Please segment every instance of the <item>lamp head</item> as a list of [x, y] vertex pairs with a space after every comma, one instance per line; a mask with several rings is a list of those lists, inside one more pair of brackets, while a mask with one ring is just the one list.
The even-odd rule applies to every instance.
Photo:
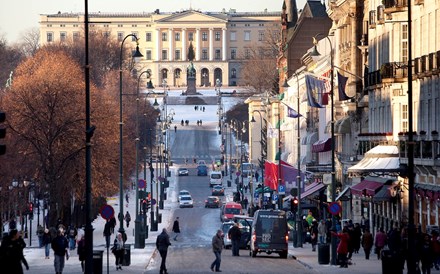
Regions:
[[251, 123], [255, 123], [256, 121], [253, 115], [252, 116], [250, 123], [251, 121]]
[[160, 106], [157, 101], [157, 98], [155, 98], [155, 100], [153, 104], [154, 109], [156, 109], [156, 111], [159, 107]]
[[137, 44], [136, 49], [133, 55], [131, 56], [136, 59], [136, 58], [140, 58], [143, 57], [143, 56], [139, 50], [139, 46]]

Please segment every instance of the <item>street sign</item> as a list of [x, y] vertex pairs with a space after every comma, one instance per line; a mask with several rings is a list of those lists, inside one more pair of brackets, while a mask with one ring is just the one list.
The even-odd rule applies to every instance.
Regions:
[[254, 198], [258, 198], [259, 197], [259, 193], [258, 192], [254, 192]]
[[273, 198], [274, 201], [278, 201], [278, 195], [274, 193], [272, 198]]
[[102, 217], [103, 218], [107, 220], [111, 219], [114, 215], [114, 210], [112, 206], [108, 205], [103, 205], [100, 210], [100, 214]]
[[334, 202], [330, 203], [328, 207], [328, 211], [333, 215], [338, 215], [342, 210], [342, 209], [341, 205], [337, 202]]
[[146, 188], [146, 181], [142, 179], [139, 179], [138, 184], [138, 188]]
[[280, 195], [284, 195], [285, 193], [285, 186], [283, 185], [278, 185], [278, 194]]
[[156, 203], [156, 199], [153, 198], [151, 201], [151, 205], [155, 205]]

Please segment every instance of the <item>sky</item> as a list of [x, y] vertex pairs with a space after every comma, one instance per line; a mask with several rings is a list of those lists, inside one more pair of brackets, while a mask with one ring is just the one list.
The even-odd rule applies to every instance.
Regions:
[[[88, 0], [88, 6], [89, 12], [152, 12], [157, 9], [164, 12], [170, 12], [183, 10], [191, 8], [203, 11], [216, 11], [220, 12], [224, 8], [227, 10], [235, 8], [237, 12], [254, 11], [262, 11], [267, 8], [268, 11], [281, 11], [283, 0], [223, 0], [219, 1], [213, 0], [127, 0], [123, 1], [119, 0]], [[9, 43], [17, 42], [20, 36], [31, 28], [38, 28], [39, 14], [53, 14], [59, 11], [64, 12], [75, 12], [84, 13], [84, 8], [85, 0], [0, 0], [0, 36], [4, 37]]]

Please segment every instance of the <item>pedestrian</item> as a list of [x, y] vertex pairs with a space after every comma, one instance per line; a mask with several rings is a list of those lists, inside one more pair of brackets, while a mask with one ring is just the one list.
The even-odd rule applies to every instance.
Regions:
[[359, 253], [359, 251], [361, 244], [362, 231], [361, 226], [359, 223], [355, 223], [354, 226], [354, 234], [353, 245], [354, 253]]
[[175, 132], [177, 132], [177, 125], [175, 125], [174, 128]]
[[174, 241], [177, 241], [177, 237], [178, 237], [180, 233], [179, 218], [180, 217], [176, 217], [176, 218], [173, 224], [172, 230], [174, 233]]
[[203, 108], [203, 113], [205, 111], [205, 107], [203, 106], [202, 110]]
[[13, 218], [11, 218], [9, 222], [9, 230], [13, 230], [18, 228], [17, 227], [16, 220]]
[[369, 258], [373, 244], [373, 235], [370, 233], [369, 228], [365, 228], [365, 230], [362, 236], [362, 241], [361, 239], [363, 250], [364, 248], [365, 255], [365, 259], [368, 260], [369, 260]]
[[314, 219], [313, 214], [311, 210], [310, 211], [309, 209], [308, 214], [306, 218], [307, 221], [309, 226], [311, 226], [313, 221], [315, 218]]
[[159, 251], [161, 257], [160, 274], [166, 274], [168, 273], [166, 267], [166, 260], [168, 248], [171, 244], [169, 238], [166, 228], [163, 228], [162, 233], [158, 235], [157, 239], [156, 240], [156, 247]]
[[44, 227], [42, 225], [38, 225], [37, 229], [37, 233], [39, 245], [39, 248], [43, 247], [43, 243]]
[[[221, 254], [223, 247], [223, 231], [220, 229], [219, 229], [212, 239], [212, 248], [215, 255], [215, 259], [212, 263], [210, 267], [211, 271], [216, 272], [223, 272], [220, 270], [221, 258]], [[215, 267], [215, 271], [214, 269]]]
[[439, 234], [440, 233], [436, 230], [435, 229], [432, 233], [432, 237], [431, 241], [432, 245], [432, 249], [433, 255], [432, 254], [433, 260], [433, 264], [436, 270], [439, 270], [440, 249]]
[[318, 223], [316, 219], [314, 219], [313, 218], [312, 223], [310, 230], [311, 238], [312, 251], [315, 252], [316, 250], [316, 246], [318, 242]]
[[64, 230], [62, 226], [60, 226], [58, 230], [57, 235], [52, 241], [51, 244], [51, 248], [53, 249], [54, 253], [54, 265], [56, 274], [62, 274], [64, 267], [65, 263], [66, 262], [64, 261], [69, 259], [68, 241], [64, 235]]
[[182, 118], [181, 122], [181, 126], [184, 126], [184, 120]]
[[379, 261], [381, 258], [381, 252], [385, 245], [386, 244], [387, 236], [384, 232], [383, 227], [380, 227], [376, 234], [375, 239], [375, 252]]
[[73, 225], [71, 225], [68, 231], [68, 235], [67, 235], [69, 242], [69, 248], [70, 250], [74, 250], [76, 248], [76, 244], [77, 230], [75, 226]]
[[45, 259], [50, 259], [49, 256], [50, 251], [51, 247], [51, 239], [52, 241], [51, 235], [49, 231], [50, 230], [46, 228], [44, 231], [43, 238], [42, 242], [45, 249]]
[[128, 228], [131, 220], [131, 216], [128, 211], [127, 211], [124, 218], [125, 219], [127, 228]]
[[126, 202], [128, 205], [129, 201], [129, 195], [127, 192], [125, 195]]
[[349, 239], [349, 235], [346, 227], [344, 227], [341, 233], [336, 233], [335, 231], [331, 231], [332, 236], [337, 237], [340, 239], [339, 243], [337, 247], [337, 255], [340, 267], [343, 268], [348, 268], [348, 261], [347, 259]]
[[246, 196], [243, 200], [243, 206], [246, 211], [248, 207], [248, 199]]
[[85, 240], [85, 236], [86, 235], [83, 234], [79, 235], [78, 247], [77, 250], [78, 258], [81, 264], [81, 268], [83, 273], [85, 272], [85, 263], [86, 253]]
[[256, 183], [257, 182], [259, 182], [259, 176], [260, 176], [258, 172], [259, 171], [256, 171], [254, 176], [255, 176]]
[[196, 123], [197, 125], [198, 127], [199, 125], [199, 121], [198, 119]]
[[202, 126], [202, 120], [200, 120], [200, 126]]
[[115, 260], [116, 270], [122, 270], [122, 263], [125, 250], [124, 249], [124, 242], [122, 233], [118, 232], [116, 238], [115, 238], [113, 246], [111, 250], [115, 257]]
[[23, 250], [26, 245], [21, 237], [19, 232], [15, 229], [10, 230], [8, 235], [3, 237], [0, 248], [0, 252], [1, 256], [0, 255], [2, 271], [6, 271], [3, 273], [14, 274], [22, 274], [23, 272], [22, 264], [24, 264], [27, 270], [29, 270], [29, 266], [23, 254]]
[[229, 229], [228, 233], [228, 237], [231, 239], [232, 247], [232, 256], [239, 256], [239, 250], [240, 246], [241, 234], [242, 234], [240, 230], [239, 225], [240, 224], [236, 223]]
[[110, 240], [112, 233], [113, 235], [112, 222], [109, 220], [107, 220], [106, 224], [105, 224], [103, 232], [103, 236], [105, 237], [106, 243], [106, 248], [109, 248], [110, 246]]
[[430, 235], [425, 233], [423, 236], [422, 242], [420, 243], [418, 252], [421, 263], [421, 269], [423, 274], [431, 274], [431, 269], [433, 261], [432, 258], [432, 247]]
[[319, 243], [322, 244], [326, 243], [327, 233], [327, 227], [324, 219], [322, 219], [319, 223], [317, 229], [318, 229], [318, 233]]
[[306, 216], [303, 216], [302, 223], [302, 238], [303, 244], [307, 242], [307, 233], [309, 230], [309, 225], [306, 219]]

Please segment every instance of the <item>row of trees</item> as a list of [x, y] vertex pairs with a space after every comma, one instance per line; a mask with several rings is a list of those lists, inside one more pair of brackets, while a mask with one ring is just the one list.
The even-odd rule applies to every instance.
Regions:
[[[70, 223], [71, 217], [65, 215], [72, 212], [71, 205], [73, 200], [79, 208], [84, 203], [85, 177], [85, 103], [84, 62], [84, 42], [54, 44], [37, 49], [29, 56], [22, 55], [19, 50], [2, 43], [0, 47], [0, 66], [6, 68], [6, 72], [2, 69], [0, 75], [2, 80], [9, 78], [9, 70], [14, 72], [12, 80], [7, 86], [2, 86], [0, 92], [0, 109], [6, 112], [8, 125], [6, 141], [7, 153], [0, 158], [0, 185], [6, 190], [13, 180], [32, 180], [48, 198], [50, 224], [54, 225], [58, 218]], [[119, 145], [119, 65], [120, 43], [109, 37], [105, 37], [99, 31], [90, 34], [91, 114], [92, 123], [96, 128], [92, 141], [92, 196], [95, 203], [95, 214], [100, 205], [96, 203], [118, 192]], [[139, 124], [155, 130], [155, 111], [151, 105], [147, 105], [136, 118], [136, 96], [124, 96], [123, 102], [124, 137], [124, 180], [127, 187], [132, 183], [128, 181], [136, 166], [135, 159], [136, 119], [148, 116], [148, 122]], [[132, 77], [133, 65], [130, 57], [131, 51], [127, 49], [124, 53], [124, 68], [123, 94], [136, 94], [137, 79]], [[10, 53], [17, 52], [15, 59]]]

